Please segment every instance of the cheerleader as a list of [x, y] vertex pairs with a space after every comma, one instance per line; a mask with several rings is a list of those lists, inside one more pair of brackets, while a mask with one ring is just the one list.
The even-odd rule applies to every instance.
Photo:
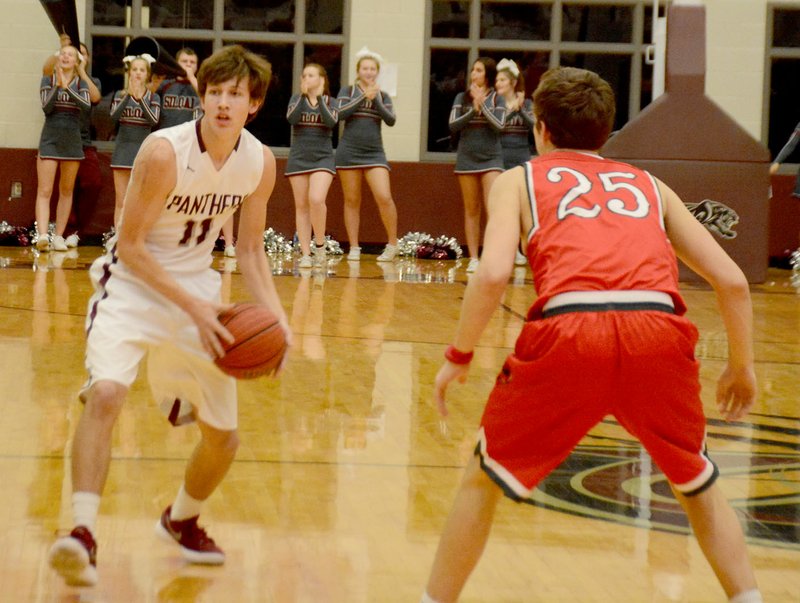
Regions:
[[[501, 141], [504, 169], [507, 170], [525, 163], [531, 159], [531, 153], [529, 141], [529, 135], [534, 125], [533, 106], [531, 99], [526, 99], [524, 79], [516, 63], [509, 59], [503, 59], [498, 63], [495, 85], [495, 89], [498, 95], [504, 98], [506, 108], [506, 114], [504, 127], [501, 133]], [[527, 264], [527, 257], [518, 249], [516, 253], [515, 264], [519, 266]]]
[[503, 167], [502, 145], [500, 140], [505, 121], [505, 100], [494, 91], [496, 64], [492, 58], [479, 57], [471, 68], [469, 88], [456, 96], [450, 113], [449, 126], [452, 133], [459, 133], [455, 170], [463, 196], [467, 246], [471, 258], [467, 268], [468, 273], [477, 270], [480, 238], [481, 204], [485, 204], [492, 184]]
[[362, 176], [366, 179], [378, 207], [388, 240], [387, 245], [376, 261], [385, 262], [393, 260], [397, 253], [397, 210], [390, 191], [389, 168], [384, 151], [381, 134], [381, 121], [392, 127], [396, 120], [390, 96], [379, 88], [377, 79], [382, 59], [379, 55], [364, 47], [356, 55], [357, 78], [354, 85], [342, 88], [337, 97], [338, 117], [346, 123], [335, 154], [335, 165], [341, 180], [344, 198], [344, 221], [350, 245], [348, 260], [356, 261], [360, 260], [359, 231]]
[[115, 189], [114, 226], [118, 227], [132, 167], [141, 144], [159, 120], [160, 112], [160, 96], [146, 87], [151, 75], [151, 64], [155, 59], [147, 53], [140, 56], [127, 56], [122, 60], [126, 66], [127, 88], [116, 92], [111, 105], [110, 115], [113, 122], [118, 125], [116, 144], [111, 160]]
[[[35, 245], [40, 250], [67, 251], [67, 244], [63, 236], [71, 211], [75, 181], [81, 161], [84, 157], [80, 128], [80, 112], [90, 108], [91, 104], [88, 84], [89, 78], [80, 61], [78, 49], [71, 45], [64, 45], [61, 49], [52, 74], [42, 77], [40, 91], [42, 107], [45, 114], [45, 121], [40, 138], [37, 162], [36, 232]], [[56, 213], [55, 231], [51, 241], [48, 232], [50, 213], [50, 201], [57, 171], [60, 166], [59, 195]]]
[[[321, 65], [311, 63], [304, 67], [301, 78], [300, 94], [294, 94], [290, 100], [286, 118], [292, 126], [292, 141], [285, 174], [289, 179], [295, 202], [296, 228], [302, 253], [299, 268], [310, 268], [315, 261], [323, 262], [325, 252], [326, 197], [336, 171], [332, 143], [332, 134], [338, 118], [330, 96], [327, 73]], [[314, 238], [313, 260], [311, 249], [312, 227]]]

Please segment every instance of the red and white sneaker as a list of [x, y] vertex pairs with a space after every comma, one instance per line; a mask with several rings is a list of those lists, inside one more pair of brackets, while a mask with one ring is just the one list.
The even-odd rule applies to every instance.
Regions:
[[97, 545], [89, 529], [83, 526], [78, 526], [67, 536], [59, 538], [52, 546], [49, 552], [48, 559], [50, 566], [62, 576], [66, 584], [72, 586], [94, 586], [98, 579], [96, 567], [96, 561]]
[[156, 532], [162, 539], [177, 543], [184, 558], [192, 563], [210, 565], [222, 565], [225, 560], [225, 554], [206, 533], [204, 529], [197, 525], [198, 516], [184, 520], [176, 521], [170, 519], [171, 506], [165, 510], [156, 526]]

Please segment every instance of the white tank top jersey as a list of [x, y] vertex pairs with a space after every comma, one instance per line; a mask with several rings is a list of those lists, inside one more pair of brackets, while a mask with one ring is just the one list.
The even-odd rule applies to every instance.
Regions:
[[256, 188], [261, 181], [264, 165], [262, 143], [246, 130], [242, 131], [235, 148], [221, 169], [217, 170], [207, 152], [200, 134], [200, 119], [154, 132], [151, 136], [167, 139], [175, 151], [177, 183], [165, 200], [162, 213], [147, 236], [146, 247], [168, 272], [192, 273], [208, 269], [212, 261], [212, 252], [222, 226]]

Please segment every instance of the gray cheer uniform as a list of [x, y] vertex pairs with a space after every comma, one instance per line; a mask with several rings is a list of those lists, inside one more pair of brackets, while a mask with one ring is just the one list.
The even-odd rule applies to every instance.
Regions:
[[381, 120], [391, 127], [395, 124], [396, 118], [390, 96], [382, 91], [372, 100], [367, 99], [359, 86], [349, 86], [341, 89], [337, 98], [339, 120], [345, 120], [345, 126], [335, 154], [335, 164], [337, 169], [380, 167], [390, 168], [384, 152], [381, 133]]
[[142, 99], [138, 101], [124, 91], [117, 91], [112, 102], [110, 113], [113, 122], [118, 125], [116, 144], [111, 160], [111, 168], [128, 169], [132, 168], [135, 158], [142, 143], [158, 122], [160, 113], [160, 97], [148, 89]]
[[338, 120], [336, 109], [332, 105], [334, 101], [327, 95], [317, 97], [317, 107], [311, 105], [307, 96], [295, 94], [290, 100], [287, 112], [287, 119], [292, 126], [292, 139], [285, 174], [287, 176], [309, 173], [317, 171], [326, 171], [335, 175], [336, 171], [332, 143], [332, 134]]
[[502, 147], [500, 139], [505, 120], [505, 103], [503, 98], [498, 96], [493, 90], [487, 95], [479, 114], [471, 104], [464, 106], [464, 93], [459, 93], [454, 100], [449, 120], [450, 132], [460, 132], [455, 169], [455, 174], [477, 174], [489, 171], [503, 171]]
[[38, 152], [40, 158], [60, 160], [80, 160], [84, 158], [83, 146], [81, 141], [80, 112], [91, 108], [88, 85], [77, 76], [64, 88], [58, 87], [55, 75], [42, 77], [40, 89], [42, 108], [45, 114], [45, 122], [41, 133]]
[[[800, 123], [798, 123], [792, 135], [776, 157], [774, 163], [781, 164], [791, 155], [797, 146], [798, 142], [800, 142]], [[792, 194], [796, 197], [800, 197], [800, 167], [796, 178], [795, 189]]]
[[531, 99], [525, 99], [522, 107], [518, 110], [506, 114], [505, 122], [501, 135], [501, 141], [504, 169], [509, 169], [523, 164], [531, 159], [531, 152], [529, 140], [529, 135], [534, 124], [533, 105]]
[[184, 79], [167, 79], [162, 82], [157, 91], [161, 100], [162, 110], [158, 130], [177, 125], [199, 118], [202, 113], [200, 105], [200, 100], [195, 90], [189, 81]]

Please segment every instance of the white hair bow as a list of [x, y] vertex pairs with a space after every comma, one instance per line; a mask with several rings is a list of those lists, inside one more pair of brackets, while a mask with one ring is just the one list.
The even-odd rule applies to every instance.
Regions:
[[157, 60], [148, 53], [144, 53], [140, 55], [129, 55], [124, 57], [122, 61], [126, 66], [132, 62], [137, 59], [141, 59], [146, 61], [150, 66]]
[[497, 65], [497, 71], [507, 70], [512, 74], [515, 79], [519, 77], [520, 72], [518, 66], [514, 61], [509, 59], [503, 58]]
[[380, 65], [383, 61], [381, 55], [373, 51], [369, 50], [367, 46], [363, 46], [355, 55], [356, 61], [357, 62], [365, 58], [369, 58], [374, 60]]

